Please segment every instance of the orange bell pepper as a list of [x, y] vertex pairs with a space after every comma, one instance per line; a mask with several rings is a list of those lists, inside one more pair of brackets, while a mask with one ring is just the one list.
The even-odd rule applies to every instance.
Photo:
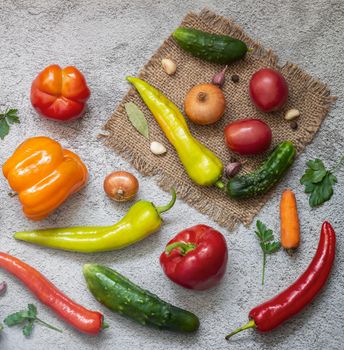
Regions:
[[34, 137], [26, 140], [17, 148], [13, 154], [4, 164], [2, 170], [12, 190], [18, 193], [19, 199], [22, 204], [24, 213], [29, 219], [36, 220], [40, 220], [46, 217], [59, 206], [72, 194], [78, 191], [86, 184], [88, 177], [88, 172], [86, 167], [79, 157], [71, 151], [62, 148], [60, 144], [51, 138], [45, 137]]
[[90, 95], [90, 91], [88, 87], [85, 79], [81, 72], [76, 68], [72, 66], [62, 68], [57, 65], [50, 65], [40, 72], [33, 82], [31, 89], [31, 103], [38, 113], [48, 118], [60, 121], [66, 121], [80, 117], [83, 113], [85, 109], [86, 103]]

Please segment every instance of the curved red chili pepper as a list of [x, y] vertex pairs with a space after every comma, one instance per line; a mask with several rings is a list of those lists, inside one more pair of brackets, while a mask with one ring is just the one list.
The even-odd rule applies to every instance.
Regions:
[[335, 255], [336, 238], [335, 233], [332, 227], [328, 222], [324, 222], [322, 228], [318, 247], [315, 256], [306, 270], [294, 283], [282, 292], [270, 300], [252, 309], [249, 314], [250, 321], [244, 326], [237, 329], [226, 337], [227, 340], [233, 335], [243, 330], [250, 328], [255, 328], [262, 332], [267, 332], [277, 327], [282, 323], [301, 311], [304, 307], [310, 303], [324, 285], [327, 280], [332, 267]]
[[85, 333], [94, 334], [98, 334], [103, 327], [103, 316], [101, 313], [89, 310], [71, 300], [58, 289], [38, 271], [29, 265], [14, 257], [5, 253], [0, 252], [0, 267], [5, 269], [16, 277], [25, 284], [38, 299], [49, 307], [66, 321], [77, 329]]

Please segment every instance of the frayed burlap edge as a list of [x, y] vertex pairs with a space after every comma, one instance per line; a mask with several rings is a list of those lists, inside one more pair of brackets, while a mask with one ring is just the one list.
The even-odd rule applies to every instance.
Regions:
[[[258, 59], [264, 61], [264, 64], [279, 68], [286, 76], [294, 76], [302, 79], [305, 83], [305, 87], [315, 94], [320, 95], [320, 105], [319, 113], [314, 115], [312, 119], [307, 126], [306, 130], [296, 142], [296, 146], [299, 152], [311, 141], [326, 115], [329, 111], [332, 103], [336, 100], [336, 96], [331, 96], [327, 85], [308, 74], [295, 64], [287, 62], [282, 66], [278, 66], [278, 59], [277, 55], [273, 53], [271, 49], [266, 49], [262, 45], [245, 34], [242, 28], [231, 20], [218, 15], [207, 9], [203, 9], [200, 14], [190, 12], [183, 20], [182, 25], [186, 25], [195, 17], [204, 21], [208, 24], [214, 26], [214, 32], [221, 33], [223, 29], [230, 35], [242, 40], [253, 50], [253, 55]], [[111, 138], [111, 135], [102, 135], [106, 145], [112, 148], [118, 153], [141, 173], [146, 176], [153, 176], [162, 190], [169, 191], [173, 186], [176, 190], [178, 197], [183, 199], [190, 205], [202, 213], [207, 215], [220, 225], [231, 230], [235, 229], [238, 224], [242, 223], [247, 227], [260, 210], [260, 206], [248, 213], [242, 213], [242, 216], [239, 218], [217, 207], [216, 203], [212, 203], [201, 195], [195, 193], [191, 185], [186, 182], [182, 183], [178, 180], [177, 184], [174, 178], [163, 172], [163, 169], [157, 169], [140, 156], [127, 147], [127, 144]], [[168, 47], [167, 38], [161, 46], [139, 73], [139, 78], [144, 78], [146, 74], [153, 73], [155, 69], [161, 65], [160, 58], [164, 51]], [[120, 117], [124, 107], [119, 106], [104, 126], [104, 130], [111, 133], [112, 127], [116, 122], [116, 118]], [[265, 204], [271, 194], [271, 192], [261, 197], [260, 203]], [[131, 88], [123, 100], [127, 99], [135, 93], [135, 89]]]

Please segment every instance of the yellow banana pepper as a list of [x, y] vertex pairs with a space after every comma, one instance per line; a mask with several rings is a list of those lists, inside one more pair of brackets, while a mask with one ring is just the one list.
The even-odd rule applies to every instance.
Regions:
[[158, 230], [163, 222], [160, 214], [169, 210], [175, 204], [176, 196], [174, 189], [171, 189], [172, 199], [167, 205], [156, 207], [152, 202], [141, 200], [137, 202], [131, 207], [126, 215], [118, 222], [110, 226], [85, 226], [61, 228], [43, 229], [30, 231], [16, 232], [14, 236], [16, 239], [51, 248], [88, 253], [116, 250], [123, 248], [143, 239]]
[[190, 178], [199, 185], [204, 186], [208, 186], [215, 185], [222, 175], [223, 165], [219, 158], [205, 146], [195, 139], [192, 135], [188, 127], [184, 117], [176, 105], [171, 102], [166, 96], [143, 80], [133, 77], [127, 77], [127, 80], [132, 83], [153, 115], [170, 142], [174, 146], [183, 165]]

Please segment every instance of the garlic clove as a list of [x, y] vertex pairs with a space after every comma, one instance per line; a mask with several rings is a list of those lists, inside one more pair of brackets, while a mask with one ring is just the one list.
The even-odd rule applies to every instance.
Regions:
[[226, 65], [224, 69], [216, 74], [213, 78], [212, 81], [213, 84], [219, 86], [220, 88], [224, 85], [225, 81], [225, 73], [228, 67], [228, 65]]
[[167, 151], [165, 147], [165, 146], [158, 142], [154, 141], [150, 143], [150, 149], [153, 154], [158, 155], [165, 154]]
[[224, 171], [224, 175], [228, 178], [235, 176], [241, 169], [241, 163], [239, 162], [232, 162], [234, 163], [230, 163], [225, 167]]
[[285, 120], [292, 120], [300, 116], [300, 114], [299, 110], [295, 109], [291, 109], [287, 111], [284, 116]]
[[176, 71], [176, 67], [177, 69], [175, 62], [174, 62], [170, 59], [165, 58], [161, 60], [161, 63], [164, 70], [168, 75], [173, 75]]

